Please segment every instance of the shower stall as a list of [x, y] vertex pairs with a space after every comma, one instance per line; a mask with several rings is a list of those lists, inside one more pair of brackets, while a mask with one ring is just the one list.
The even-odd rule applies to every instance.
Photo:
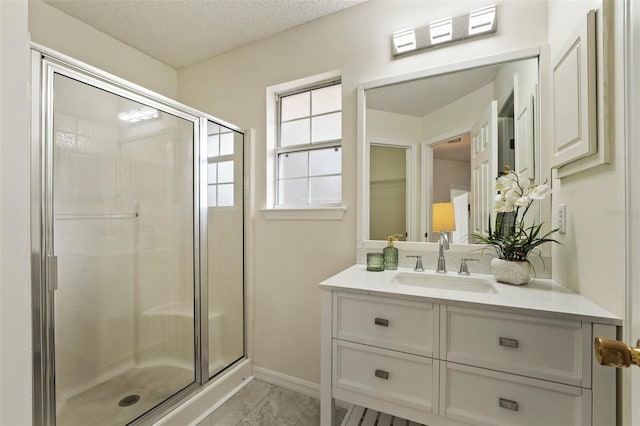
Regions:
[[146, 424], [160, 417], [245, 358], [244, 235], [244, 135], [234, 126], [43, 48], [34, 48], [32, 55], [33, 136], [32, 185], [32, 264], [34, 376], [34, 424], [65, 426]]

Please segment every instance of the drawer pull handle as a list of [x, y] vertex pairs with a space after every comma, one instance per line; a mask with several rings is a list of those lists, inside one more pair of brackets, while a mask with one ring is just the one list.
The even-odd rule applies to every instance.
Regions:
[[509, 338], [501, 337], [499, 337], [499, 345], [502, 346], [510, 348], [518, 348], [519, 344], [518, 340]]
[[387, 380], [389, 379], [389, 372], [382, 370], [376, 369], [375, 372], [375, 376], [382, 379]]
[[502, 408], [507, 409], [513, 411], [517, 411], [519, 410], [519, 406], [518, 402], [510, 400], [503, 398], [499, 398], [499, 406]]
[[375, 318], [374, 322], [376, 326], [377, 325], [385, 327], [388, 327], [389, 323], [389, 320], [381, 318]]

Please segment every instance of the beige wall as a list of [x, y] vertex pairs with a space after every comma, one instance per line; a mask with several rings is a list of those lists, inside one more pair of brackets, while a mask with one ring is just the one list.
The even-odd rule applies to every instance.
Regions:
[[27, 2], [15, 1], [0, 1], [0, 194], [0, 294], [0, 425], [31, 425], [31, 309], [30, 291], [29, 200], [29, 100], [28, 96], [29, 68], [27, 21]]
[[394, 31], [414, 25], [420, 26], [443, 16], [462, 14], [478, 7], [478, 2], [423, 1], [390, 2], [374, 0], [181, 70], [179, 74], [179, 100], [243, 127], [256, 129], [255, 176], [257, 185], [254, 189], [256, 207], [263, 208], [266, 204], [266, 112], [266, 87], [336, 69], [342, 70], [343, 95], [343, 200], [348, 210], [342, 221], [269, 221], [259, 211], [254, 218], [254, 261], [255, 292], [254, 365], [318, 384], [320, 373], [319, 351], [320, 307], [318, 283], [355, 262], [356, 211], [356, 88], [359, 83], [389, 76], [545, 44], [547, 35], [545, 3], [536, 1], [499, 2], [498, 19], [500, 30], [494, 36], [393, 60], [390, 54], [390, 36]]
[[[553, 206], [563, 203], [567, 205], [567, 235], [557, 235], [563, 246], [555, 246], [553, 252], [553, 277], [575, 291], [594, 301], [617, 315], [624, 316], [625, 308], [625, 203], [624, 140], [621, 112], [610, 123], [614, 130], [611, 148], [611, 163], [597, 167], [561, 180], [553, 180]], [[582, 16], [591, 8], [603, 8], [600, 0], [578, 2], [550, 1], [549, 6], [549, 37], [552, 55], [562, 48], [563, 42], [575, 29], [566, 22], [575, 22], [577, 16]], [[622, 68], [617, 61], [614, 70], [616, 82], [609, 80], [608, 85], [612, 90], [607, 95], [612, 97], [615, 107], [619, 112], [622, 100], [621, 77]], [[612, 14], [612, 7], [620, 8], [622, 2], [607, 2], [608, 12]], [[621, 41], [622, 31], [610, 31], [617, 44]], [[616, 28], [622, 28], [621, 22], [617, 21]]]
[[29, 0], [29, 29], [32, 41], [39, 44], [52, 49], [122, 78], [171, 98], [175, 98], [177, 93], [177, 71], [161, 62], [103, 33], [39, 0]]

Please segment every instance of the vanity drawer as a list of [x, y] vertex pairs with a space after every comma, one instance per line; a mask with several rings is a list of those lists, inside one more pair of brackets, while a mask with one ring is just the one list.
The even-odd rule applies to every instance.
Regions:
[[334, 293], [334, 302], [333, 337], [340, 339], [425, 356], [432, 356], [438, 353], [438, 328], [439, 322], [438, 305], [413, 301], [348, 293]]
[[440, 414], [452, 419], [479, 425], [566, 426], [591, 425], [591, 390], [555, 383], [446, 362], [441, 362], [440, 367], [441, 388], [440, 405]]
[[591, 364], [591, 331], [590, 326], [579, 321], [570, 321], [448, 306], [442, 308], [442, 320], [445, 324], [441, 338], [441, 358], [450, 361], [502, 371], [589, 388], [591, 384], [590, 370]]
[[348, 393], [354, 393], [374, 398], [427, 413], [431, 413], [437, 406], [437, 391], [439, 371], [433, 359], [334, 339], [333, 344], [333, 384], [334, 394], [339, 395], [341, 390], [347, 392], [345, 400], [349, 402]]

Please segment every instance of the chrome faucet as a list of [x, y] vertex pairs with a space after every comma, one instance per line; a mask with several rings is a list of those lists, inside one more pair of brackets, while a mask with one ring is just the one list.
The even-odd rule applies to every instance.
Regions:
[[466, 258], [462, 257], [461, 260], [460, 268], [458, 274], [463, 275], [470, 275], [468, 268], [467, 262], [470, 261], [475, 261], [479, 262], [479, 259], [470, 258]]
[[422, 256], [420, 255], [408, 255], [405, 257], [412, 258], [416, 258], [416, 264], [414, 268], [414, 271], [417, 272], [423, 272], [424, 270], [422, 259]]
[[439, 253], [438, 262], [437, 266], [436, 273], [447, 274], [446, 265], [444, 254], [444, 250], [449, 250], [449, 242], [448, 237], [446, 231], [442, 230], [438, 241], [439, 247]]

